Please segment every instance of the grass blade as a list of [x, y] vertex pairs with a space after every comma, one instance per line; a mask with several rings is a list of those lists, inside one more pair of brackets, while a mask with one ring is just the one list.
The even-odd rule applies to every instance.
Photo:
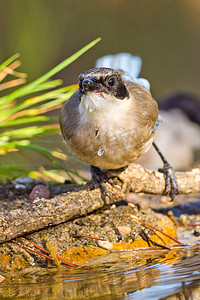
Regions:
[[5, 62], [0, 65], [0, 71], [1, 71], [7, 66], [10, 64], [20, 56], [20, 55], [21, 54], [17, 53], [15, 54], [11, 57], [5, 61]]
[[70, 64], [82, 55], [91, 48], [102, 39], [100, 38], [98, 38], [93, 41], [85, 46], [74, 54], [59, 64], [51, 70], [45, 74], [29, 84], [28, 84], [25, 86], [18, 89], [10, 94], [3, 97], [0, 100], [1, 102], [2, 100], [5, 104], [12, 100], [26, 95], [32, 92], [34, 92], [34, 88], [41, 84], [60, 71]]

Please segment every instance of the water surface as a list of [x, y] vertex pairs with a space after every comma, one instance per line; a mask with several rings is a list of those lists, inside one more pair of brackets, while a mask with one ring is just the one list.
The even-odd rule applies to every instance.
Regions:
[[92, 262], [85, 267], [77, 268], [65, 267], [60, 270], [53, 268], [33, 268], [27, 269], [19, 273], [7, 274], [3, 274], [5, 279], [0, 286], [0, 299], [126, 299], [138, 299], [152, 300], [161, 299], [200, 299], [200, 245], [196, 244], [197, 246], [177, 247], [170, 251], [163, 250], [161, 251], [154, 250], [148, 251], [137, 251], [118, 253], [112, 253], [103, 258], [102, 257]]

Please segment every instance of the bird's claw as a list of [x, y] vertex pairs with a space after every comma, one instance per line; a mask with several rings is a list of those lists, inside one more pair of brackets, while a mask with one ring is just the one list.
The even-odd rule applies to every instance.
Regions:
[[171, 165], [167, 162], [163, 164], [165, 165], [164, 166], [162, 170], [162, 174], [163, 172], [165, 176], [165, 189], [163, 193], [165, 195], [169, 195], [172, 202], [174, 199], [175, 195], [179, 194], [179, 188], [175, 174], [174, 170]]
[[114, 183], [112, 179], [106, 176], [106, 175], [100, 168], [93, 166], [91, 166], [92, 181], [94, 184], [94, 185], [99, 187], [103, 196], [105, 197], [106, 195], [111, 201], [111, 197], [104, 184], [104, 182], [108, 182], [109, 183], [113, 186], [114, 186]]

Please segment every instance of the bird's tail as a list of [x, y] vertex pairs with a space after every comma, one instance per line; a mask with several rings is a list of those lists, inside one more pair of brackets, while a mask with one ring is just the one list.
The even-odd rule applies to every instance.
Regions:
[[124, 78], [131, 81], [139, 84], [147, 88], [148, 89], [150, 89], [150, 84], [148, 80], [143, 78], [138, 78], [139, 74], [141, 70], [142, 62], [141, 58], [138, 56], [134, 56], [128, 53], [118, 53], [120, 54], [112, 55], [107, 55], [98, 59], [96, 63], [95, 67], [105, 67], [123, 71], [124, 73]]

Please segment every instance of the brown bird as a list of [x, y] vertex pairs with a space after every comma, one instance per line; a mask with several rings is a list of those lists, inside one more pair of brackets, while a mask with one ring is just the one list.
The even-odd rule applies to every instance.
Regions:
[[[102, 183], [102, 179], [110, 180], [104, 175], [101, 169], [119, 169], [127, 166], [136, 160], [148, 150], [153, 142], [155, 136], [155, 132], [160, 122], [159, 112], [157, 103], [152, 97], [150, 92], [143, 82], [129, 78], [123, 71], [117, 70], [110, 68], [101, 67], [88, 70], [79, 76], [79, 88], [64, 105], [61, 111], [60, 120], [61, 131], [70, 151], [83, 161], [91, 165], [92, 176], [94, 180], [105, 194], [108, 195]], [[164, 171], [166, 174], [166, 192], [172, 196], [178, 192], [174, 174], [170, 166], [155, 145], [162, 159], [164, 159]]]

